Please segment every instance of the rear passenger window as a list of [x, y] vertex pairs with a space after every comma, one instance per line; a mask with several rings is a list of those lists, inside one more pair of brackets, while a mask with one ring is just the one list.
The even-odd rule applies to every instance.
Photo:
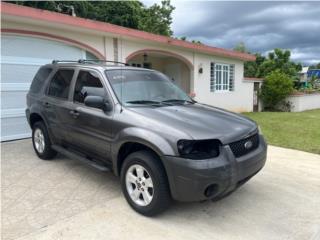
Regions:
[[70, 90], [70, 85], [74, 72], [74, 70], [66, 69], [62, 69], [64, 70], [58, 70], [53, 77], [51, 81], [49, 86], [48, 95], [51, 96], [59, 98], [66, 99], [68, 98], [69, 88]]
[[36, 74], [33, 80], [30, 88], [30, 92], [33, 93], [39, 93], [39, 92], [45, 81], [48, 77], [49, 75], [52, 71], [52, 69], [47, 67], [41, 67]]
[[77, 78], [74, 93], [74, 101], [80, 103], [84, 103], [84, 99], [85, 97], [90, 95], [95, 96], [100, 96], [104, 98], [106, 94], [102, 84], [99, 78], [97, 73], [93, 71], [80, 71]]

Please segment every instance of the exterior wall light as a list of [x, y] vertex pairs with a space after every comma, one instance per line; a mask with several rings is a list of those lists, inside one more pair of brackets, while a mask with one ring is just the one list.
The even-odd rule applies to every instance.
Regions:
[[198, 72], [200, 73], [198, 74], [201, 74], [203, 73], [203, 68], [201, 63], [199, 66]]

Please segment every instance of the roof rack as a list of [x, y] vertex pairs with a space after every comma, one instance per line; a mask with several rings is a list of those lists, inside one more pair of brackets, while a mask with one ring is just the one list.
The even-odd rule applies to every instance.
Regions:
[[105, 60], [101, 60], [97, 59], [93, 60], [80, 59], [79, 58], [78, 63], [93, 63], [97, 62], [108, 63], [113, 63], [125, 65], [127, 66], [128, 64], [123, 62], [115, 61]]
[[52, 64], [63, 63], [77, 63], [80, 61], [70, 60], [54, 60], [53, 59]]
[[79, 63], [83, 64], [88, 63], [93, 63], [91, 64], [99, 62], [100, 64], [100, 62], [105, 63], [110, 63], [121, 64], [127, 66], [129, 65], [126, 63], [115, 61], [104, 60], [100, 60], [98, 59], [94, 60], [79, 59], [79, 60], [75, 61], [77, 60], [54, 60], [53, 59], [52, 64], [63, 63]]

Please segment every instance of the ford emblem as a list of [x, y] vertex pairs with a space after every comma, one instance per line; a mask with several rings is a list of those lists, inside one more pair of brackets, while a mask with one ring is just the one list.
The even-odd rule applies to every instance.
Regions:
[[244, 146], [246, 149], [250, 149], [253, 145], [252, 141], [248, 140], [250, 141], [245, 142]]

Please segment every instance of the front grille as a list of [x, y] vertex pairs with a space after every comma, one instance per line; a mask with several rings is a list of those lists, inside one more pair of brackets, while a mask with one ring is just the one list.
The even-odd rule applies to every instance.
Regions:
[[[259, 137], [258, 133], [244, 139], [231, 143], [229, 145], [235, 157], [240, 157], [258, 148], [259, 144]], [[250, 145], [252, 146], [249, 146]]]

